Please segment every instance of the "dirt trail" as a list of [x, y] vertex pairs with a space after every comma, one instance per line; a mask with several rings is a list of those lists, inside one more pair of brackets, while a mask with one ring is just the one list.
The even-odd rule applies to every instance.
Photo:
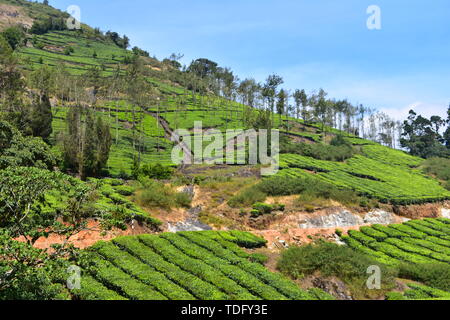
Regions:
[[175, 140], [176, 143], [180, 145], [183, 151], [185, 156], [184, 163], [189, 163], [189, 164], [193, 163], [193, 154], [191, 150], [189, 148], [184, 142], [180, 140], [180, 136], [174, 133], [174, 132], [170, 127], [169, 123], [156, 112], [149, 111], [145, 110], [145, 112], [155, 118], [158, 122], [160, 126], [164, 129], [165, 133], [165, 137], [170, 140]]

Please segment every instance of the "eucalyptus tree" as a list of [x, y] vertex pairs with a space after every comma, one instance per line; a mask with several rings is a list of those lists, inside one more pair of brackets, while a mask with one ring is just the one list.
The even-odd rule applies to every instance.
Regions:
[[308, 97], [306, 93], [302, 88], [302, 90], [296, 89], [293, 95], [296, 107], [296, 113], [297, 119], [300, 119], [300, 116], [306, 123], [308, 119]]
[[286, 113], [288, 113], [287, 112], [288, 94], [284, 89], [281, 89], [277, 95], [277, 97], [276, 110], [279, 116], [279, 127], [282, 127], [282, 115]]
[[271, 75], [267, 78], [263, 88], [263, 96], [267, 101], [268, 105], [268, 109], [272, 112], [273, 116], [275, 113], [275, 99], [277, 95], [277, 91], [278, 87], [284, 83], [284, 82], [283, 78], [275, 74], [274, 74], [272, 75]]

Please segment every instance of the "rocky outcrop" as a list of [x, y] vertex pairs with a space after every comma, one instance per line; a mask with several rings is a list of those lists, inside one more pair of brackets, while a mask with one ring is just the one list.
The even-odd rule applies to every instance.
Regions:
[[211, 227], [207, 225], [202, 223], [196, 219], [194, 218], [190, 218], [186, 220], [175, 224], [169, 224], [168, 227], [168, 231], [171, 232], [192, 231], [201, 231], [212, 230], [212, 228]]
[[442, 208], [441, 211], [441, 215], [442, 217], [450, 219], [450, 209], [444, 208]]
[[352, 296], [349, 291], [345, 283], [338, 279], [334, 279], [322, 278], [318, 277], [312, 280], [313, 286], [322, 290], [335, 297], [339, 300], [353, 300]]
[[334, 228], [355, 226], [364, 224], [364, 220], [359, 216], [352, 213], [346, 210], [341, 211], [336, 213], [314, 217], [312, 217], [306, 220], [305, 223], [300, 224], [300, 228], [306, 229], [319, 228]]
[[385, 225], [392, 224], [398, 222], [398, 220], [396, 216], [392, 213], [381, 210], [375, 210], [366, 214], [364, 218], [364, 223], [369, 224], [380, 224]]

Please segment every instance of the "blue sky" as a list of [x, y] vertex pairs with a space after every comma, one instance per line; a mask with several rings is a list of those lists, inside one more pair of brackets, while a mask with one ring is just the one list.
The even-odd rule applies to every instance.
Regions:
[[[304, 88], [308, 91], [323, 88], [334, 98], [343, 98], [385, 111], [397, 118], [404, 118], [412, 107], [425, 115], [438, 114], [444, 115], [450, 99], [450, 1], [446, 0], [276, 0], [134, 0], [130, 1], [120, 0], [49, 0], [52, 5], [64, 10], [70, 5], [78, 5], [81, 9], [81, 21], [95, 27], [100, 27], [103, 31], [112, 30], [130, 37], [133, 45], [137, 45], [160, 58], [168, 57], [172, 53], [183, 53], [185, 57], [182, 62], [188, 65], [192, 59], [206, 57], [230, 68], [242, 78], [253, 77], [263, 82], [269, 74], [276, 73], [284, 77], [286, 89]], [[365, 24], [369, 16], [366, 12], [369, 5], [378, 5], [381, 10], [382, 30], [369, 30]]]

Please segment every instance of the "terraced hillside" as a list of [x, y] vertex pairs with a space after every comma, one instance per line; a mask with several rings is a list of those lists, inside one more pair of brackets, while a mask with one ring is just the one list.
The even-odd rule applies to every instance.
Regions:
[[328, 295], [318, 290], [308, 292], [300, 290], [296, 285], [279, 274], [271, 273], [262, 265], [253, 261], [257, 261], [258, 255], [248, 253], [240, 248], [255, 248], [265, 245], [265, 241], [251, 234], [236, 231], [218, 232], [181, 232], [176, 234], [148, 235], [118, 238], [110, 242], [100, 242], [87, 251], [88, 259], [84, 260], [85, 268], [82, 279], [82, 289], [76, 292], [77, 296], [83, 299], [177, 300], [261, 300], [280, 300], [293, 299], [297, 300], [330, 299]]
[[[204, 129], [217, 129], [223, 132], [228, 129], [250, 128], [248, 120], [255, 117], [257, 110], [231, 100], [208, 93], [203, 95], [190, 90], [185, 80], [172, 81], [171, 68], [154, 58], [142, 57], [147, 71], [146, 80], [153, 87], [156, 99], [143, 106], [138, 107], [120, 95], [112, 97], [109, 93], [99, 97], [96, 106], [97, 115], [110, 124], [113, 140], [112, 149], [106, 169], [111, 176], [129, 177], [138, 152], [140, 160], [144, 163], [160, 163], [166, 165], [172, 165], [171, 154], [173, 144], [169, 139], [172, 131], [178, 129], [192, 130], [196, 121], [201, 121]], [[329, 182], [341, 188], [353, 189], [362, 195], [385, 202], [403, 205], [438, 201], [450, 199], [450, 192], [441, 186], [438, 181], [424, 175], [420, 169], [422, 160], [406, 154], [325, 126], [327, 136], [345, 135], [358, 151], [355, 156], [343, 162], [324, 161], [298, 155], [286, 154], [281, 156], [281, 176], [301, 177], [307, 175]], [[134, 54], [130, 51], [119, 47], [111, 41], [96, 35], [87, 25], [85, 31], [53, 31], [39, 35], [34, 35], [19, 52], [27, 70], [33, 70], [45, 65], [56, 68], [63, 64], [69, 75], [74, 77], [86, 74], [95, 67], [104, 79], [112, 79], [115, 72], [126, 73], [128, 67], [127, 60]], [[287, 116], [272, 115], [273, 126], [296, 141], [319, 144], [325, 139], [320, 123], [306, 122]], [[61, 132], [66, 128], [65, 120], [68, 108], [73, 107], [73, 103], [68, 103], [58, 99], [53, 110], [53, 132], [52, 141], [56, 146]], [[46, 8], [38, 4], [26, 4], [29, 19], [36, 19], [40, 15], [49, 15]], [[73, 51], [67, 52], [68, 47]], [[8, 3], [12, 1], [2, 0]]]
[[375, 225], [371, 227], [363, 227], [358, 231], [350, 231], [348, 236], [342, 238], [350, 247], [363, 252], [375, 258], [382, 263], [389, 265], [397, 265], [402, 262], [417, 264], [424, 264], [439, 263], [450, 264], [450, 219], [440, 218], [438, 219], [412, 220], [402, 224], [396, 224], [388, 226]]
[[408, 155], [402, 151], [394, 150], [366, 140], [352, 138], [352, 144], [360, 149], [360, 153], [343, 162], [324, 161], [298, 155], [286, 154], [281, 156], [281, 166], [283, 170], [279, 174], [280, 176], [299, 177], [312, 175], [318, 179], [331, 183], [339, 187], [352, 189], [365, 196], [378, 199], [383, 202], [404, 205], [446, 200], [450, 198], [450, 192], [442, 187], [438, 181], [427, 176], [418, 168], [423, 161], [422, 159]]

